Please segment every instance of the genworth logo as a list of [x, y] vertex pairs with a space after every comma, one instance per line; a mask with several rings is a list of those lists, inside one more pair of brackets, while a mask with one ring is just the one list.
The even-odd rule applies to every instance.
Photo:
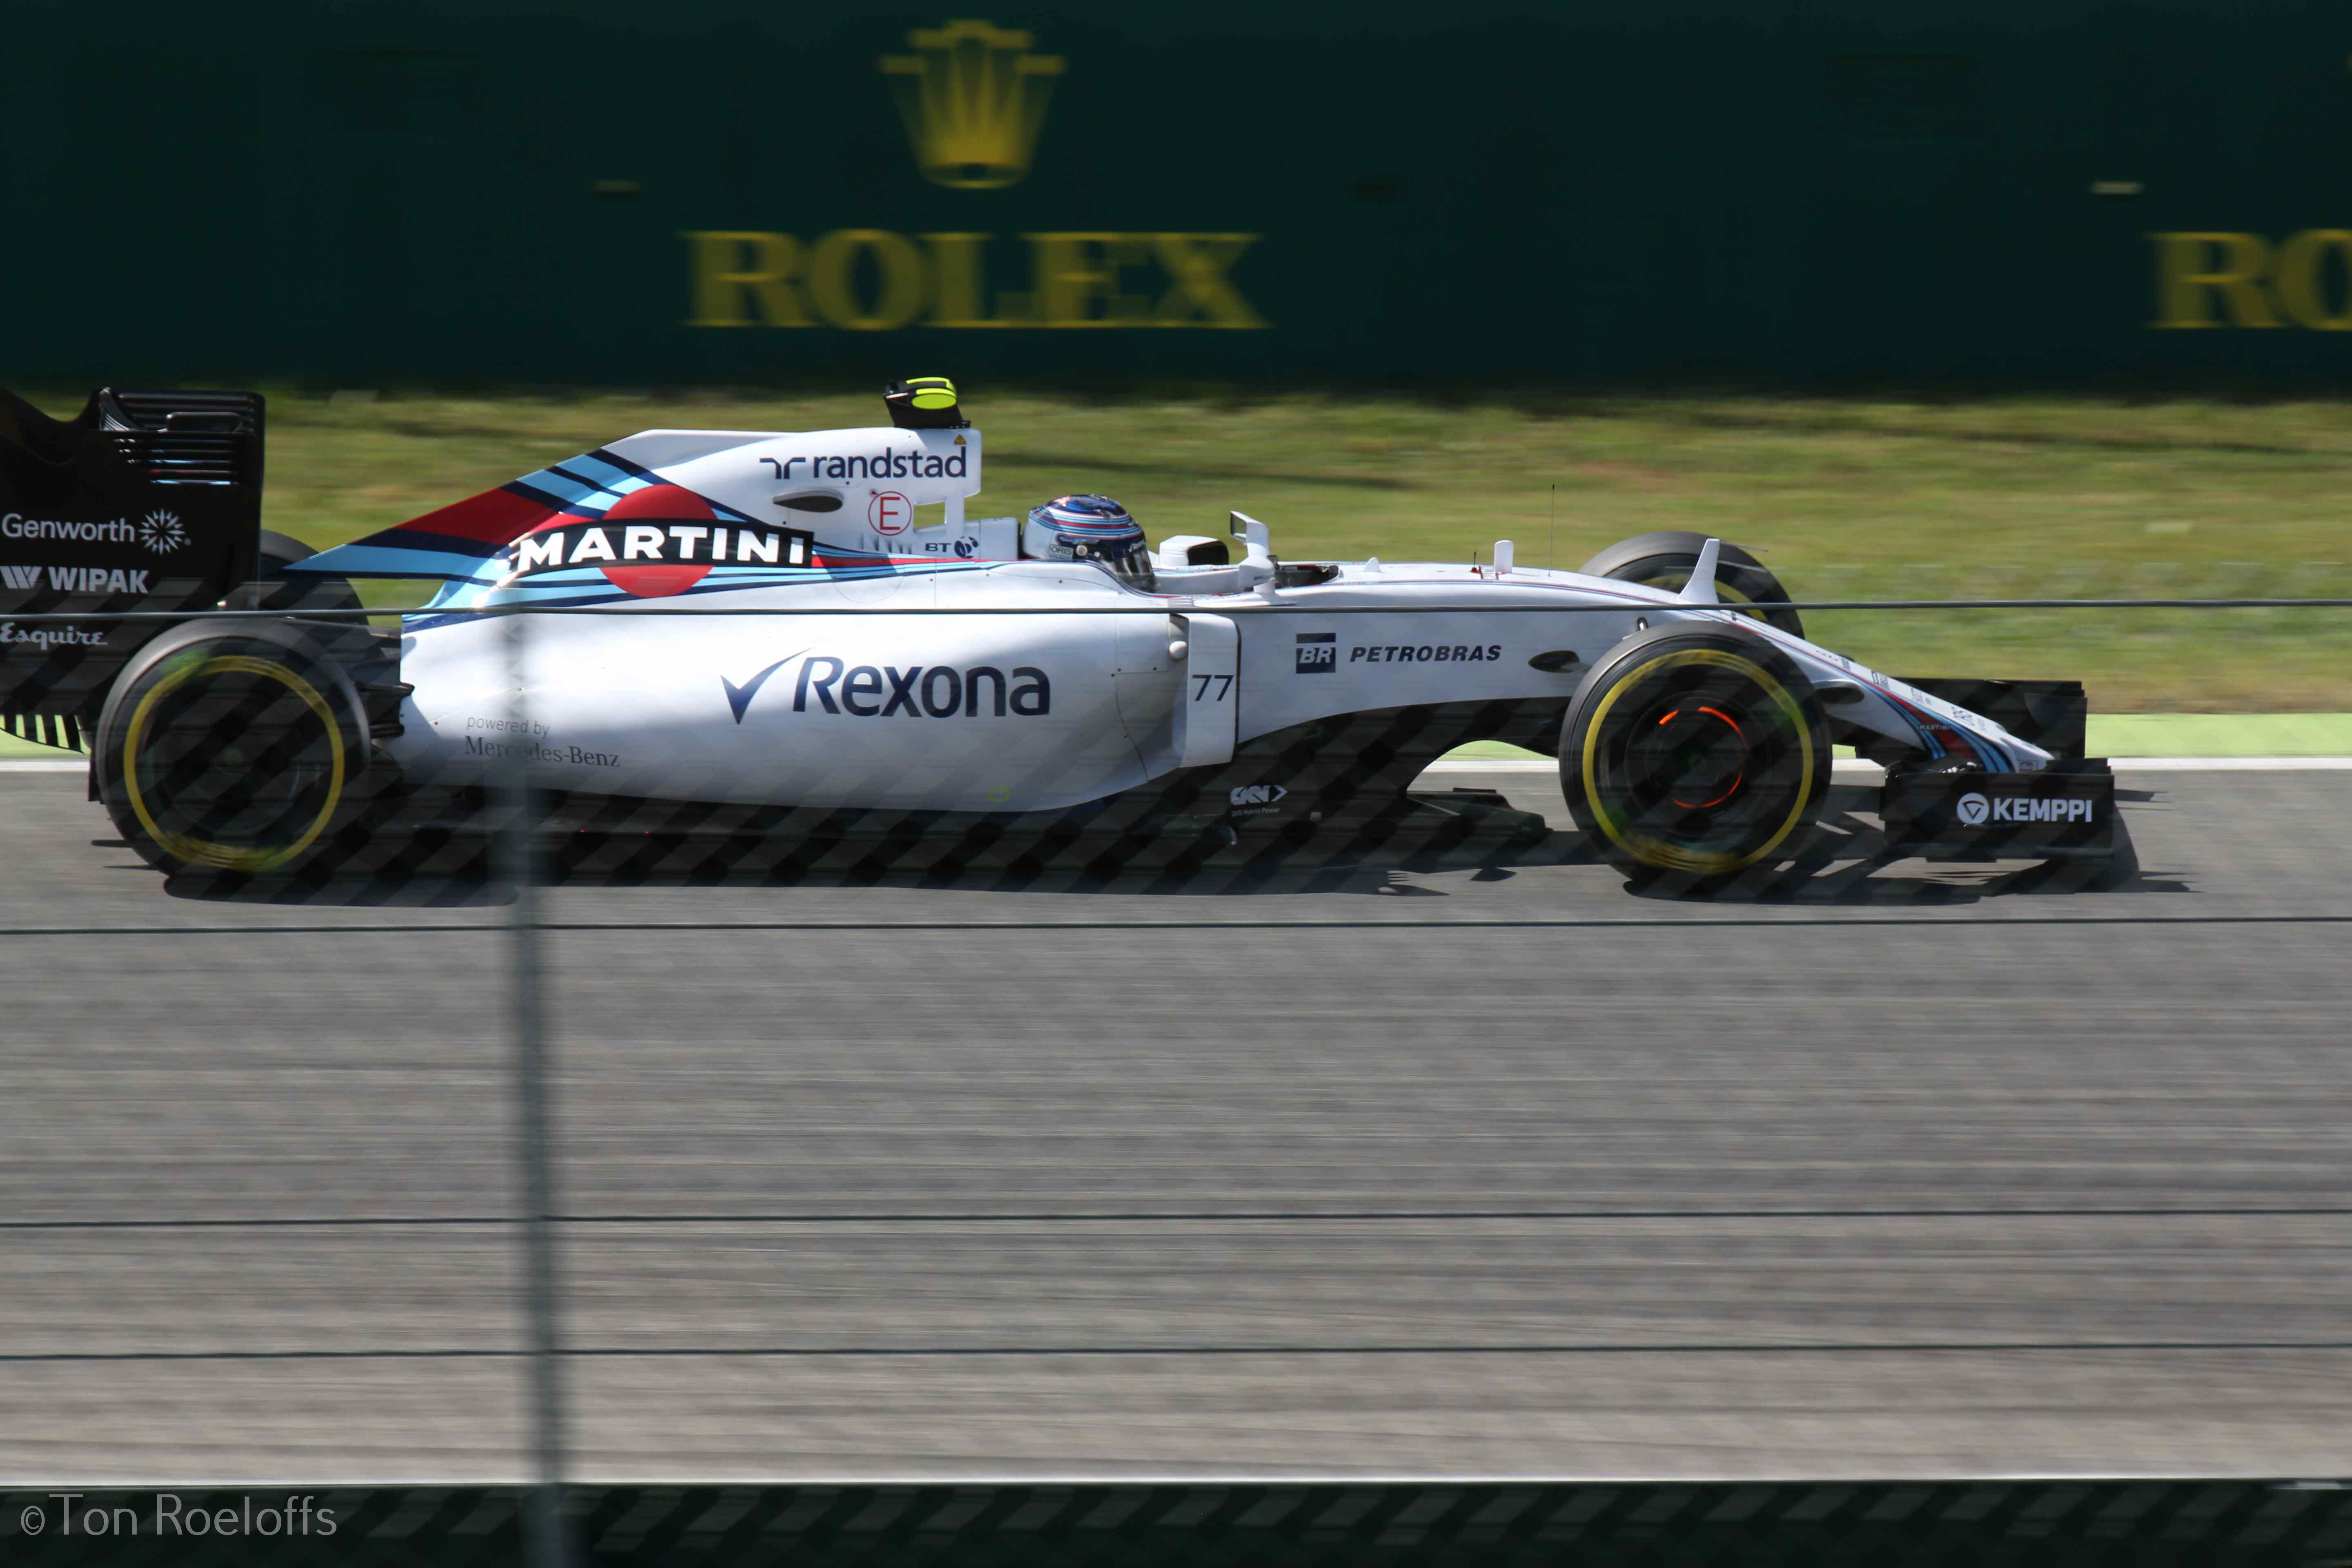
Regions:
[[1015, 184], [1027, 174], [1055, 80], [1066, 68], [1064, 58], [1030, 53], [1034, 38], [1026, 31], [1000, 29], [986, 20], [951, 20], [940, 28], [912, 30], [907, 37], [914, 54], [884, 56], [877, 64], [893, 87], [912, 149], [925, 179], [958, 189], [996, 189]]
[[140, 540], [148, 549], [158, 553], [168, 553], [184, 547], [187, 537], [184, 528], [175, 513], [168, 510], [155, 510], [146, 514], [140, 525]]

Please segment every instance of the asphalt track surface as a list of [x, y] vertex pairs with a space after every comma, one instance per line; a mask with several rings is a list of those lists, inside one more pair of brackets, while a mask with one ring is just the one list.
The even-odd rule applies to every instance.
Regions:
[[[549, 892], [574, 1467], [598, 1478], [1302, 1475], [1707, 1477], [2352, 1473], [2352, 1078], [2345, 1025], [2352, 905], [2351, 772], [2126, 773], [2140, 875], [2116, 891], [2066, 892], [2012, 868], [1834, 866], [1773, 898], [1683, 903], [1644, 897], [1556, 843], [1469, 864], [1360, 867], [1255, 886], [563, 888]], [[498, 889], [421, 888], [374, 908], [192, 899], [134, 862], [70, 774], [0, 776], [0, 968], [6, 984], [0, 1476], [9, 1482], [495, 1479], [528, 1474], [506, 1080], [509, 950]], [[1559, 816], [1549, 780], [1516, 773], [1485, 781]]]

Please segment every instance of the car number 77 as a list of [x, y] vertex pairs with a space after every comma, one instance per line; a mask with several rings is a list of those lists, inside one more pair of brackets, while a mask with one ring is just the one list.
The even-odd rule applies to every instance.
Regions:
[[[1192, 700], [1196, 702], [1205, 700], [1222, 702], [1229, 693], [1235, 678], [1230, 674], [1220, 675], [1198, 674], [1190, 678], [1198, 685]], [[1212, 682], [1218, 683], [1215, 698], [1208, 698], [1209, 688]]]

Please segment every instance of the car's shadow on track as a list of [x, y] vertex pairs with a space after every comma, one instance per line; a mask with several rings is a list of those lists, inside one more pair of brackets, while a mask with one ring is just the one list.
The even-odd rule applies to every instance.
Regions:
[[[1636, 898], [1739, 905], [1951, 907], [1997, 898], [2070, 892], [2189, 892], [2184, 882], [2139, 871], [2125, 829], [2114, 861], [1943, 864], [1889, 853], [1874, 815], [1874, 791], [1834, 787], [1814, 841], [1796, 862], [1702, 887], [1663, 877], [1628, 879], [1603, 865], [1580, 836], [1551, 829], [1531, 814], [1512, 812], [1478, 825], [1434, 813], [1325, 842], [1102, 846], [960, 838], [826, 843], [575, 835], [542, 854], [540, 879], [549, 888], [905, 889], [954, 894], [1004, 892], [1200, 898], [1331, 895], [1419, 900], [1457, 896], [1403, 878], [1468, 872], [1470, 883], [1503, 882], [1528, 870], [1577, 869]], [[447, 840], [383, 858], [373, 870], [287, 880], [185, 871], [165, 884], [171, 897], [212, 901], [343, 908], [459, 908], [506, 906], [514, 895], [484, 841]]]
[[[1717, 884], [1697, 886], [1665, 876], [1627, 880], [1624, 890], [1638, 898], [1717, 903], [1826, 906], [1948, 906], [2019, 896], [2090, 893], [2189, 893], [2194, 889], [2178, 878], [2141, 868], [2126, 818], [2117, 816], [2114, 856], [2100, 859], [2010, 861], [1931, 860], [1889, 848], [1875, 815], [1876, 791], [1864, 787], [1833, 786], [1815, 837], [1797, 859]], [[2140, 792], [2118, 792], [2118, 799], [2149, 798]]]

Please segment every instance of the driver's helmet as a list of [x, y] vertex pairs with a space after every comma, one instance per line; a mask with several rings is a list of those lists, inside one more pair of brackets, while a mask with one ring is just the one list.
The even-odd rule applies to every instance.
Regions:
[[1087, 561], [1100, 564], [1127, 584], [1147, 593], [1155, 590], [1155, 578], [1143, 530], [1118, 502], [1104, 495], [1083, 494], [1059, 498], [1032, 510], [1022, 532], [1022, 553], [1025, 558], [1057, 561]]

